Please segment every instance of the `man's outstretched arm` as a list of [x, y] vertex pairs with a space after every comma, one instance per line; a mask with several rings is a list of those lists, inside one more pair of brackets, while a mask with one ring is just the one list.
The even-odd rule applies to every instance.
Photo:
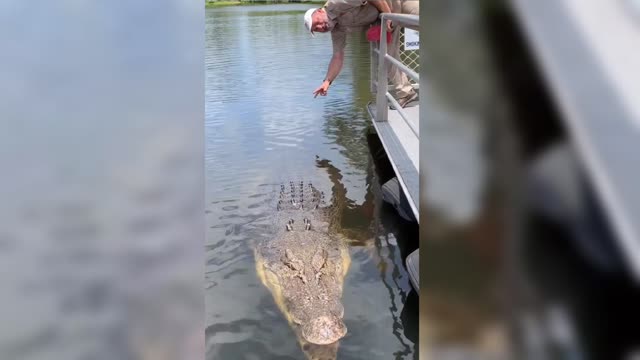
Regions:
[[318, 95], [326, 96], [329, 87], [333, 81], [339, 74], [343, 65], [344, 54], [344, 50], [334, 53], [329, 64], [327, 74], [321, 86], [314, 91], [314, 98]]
[[338, 76], [340, 72], [343, 65], [344, 54], [344, 50], [340, 50], [342, 51], [335, 52], [332, 57], [329, 66], [325, 80], [329, 80], [331, 82]]

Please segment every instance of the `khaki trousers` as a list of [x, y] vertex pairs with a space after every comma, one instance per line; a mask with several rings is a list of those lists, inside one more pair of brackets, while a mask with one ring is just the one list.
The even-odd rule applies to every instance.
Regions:
[[[401, 99], [414, 93], [415, 91], [411, 85], [406, 74], [396, 67], [396, 66], [389, 64], [388, 77], [393, 89], [392, 94], [397, 99]], [[419, 15], [419, 0], [387, 0], [392, 12], [397, 13]], [[392, 33], [392, 41], [388, 49], [388, 54], [398, 60], [400, 55], [400, 37], [402, 28], [399, 26], [395, 26]], [[386, 24], [381, 25], [386, 26]]]

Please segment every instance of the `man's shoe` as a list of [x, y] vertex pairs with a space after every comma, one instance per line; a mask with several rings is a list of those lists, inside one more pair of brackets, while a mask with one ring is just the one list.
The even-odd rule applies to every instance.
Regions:
[[[404, 98], [398, 99], [398, 101], [399, 105], [403, 108], [405, 108], [411, 103], [418, 99], [418, 93], [414, 91], [409, 95], [405, 96]], [[395, 108], [391, 103], [390, 108], [394, 110], [395, 110]], [[412, 105], [408, 107], [415, 106], [415, 104], [412, 104]]]

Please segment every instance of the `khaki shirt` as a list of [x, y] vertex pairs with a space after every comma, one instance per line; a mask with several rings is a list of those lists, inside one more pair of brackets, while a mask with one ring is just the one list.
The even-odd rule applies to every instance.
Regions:
[[[363, 0], [328, 0], [324, 6], [330, 22], [333, 26], [331, 33], [334, 53], [344, 50], [346, 43], [346, 33], [370, 24], [374, 22], [378, 19], [379, 13], [378, 9], [367, 1]], [[372, 0], [376, 2], [381, 0]]]

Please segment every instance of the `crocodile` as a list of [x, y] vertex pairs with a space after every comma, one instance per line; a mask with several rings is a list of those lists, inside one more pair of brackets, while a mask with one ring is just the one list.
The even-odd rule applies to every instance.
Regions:
[[294, 331], [307, 358], [314, 360], [336, 359], [339, 340], [347, 334], [347, 328], [343, 321], [344, 307], [341, 301], [344, 281], [350, 265], [350, 256], [346, 243], [336, 230], [339, 209], [334, 199], [332, 206], [327, 206], [323, 192], [318, 191], [311, 183], [289, 181], [280, 185], [280, 191], [276, 198], [273, 234], [262, 241], [255, 249], [257, 273], [261, 281], [270, 291], [280, 311], [284, 314]]

